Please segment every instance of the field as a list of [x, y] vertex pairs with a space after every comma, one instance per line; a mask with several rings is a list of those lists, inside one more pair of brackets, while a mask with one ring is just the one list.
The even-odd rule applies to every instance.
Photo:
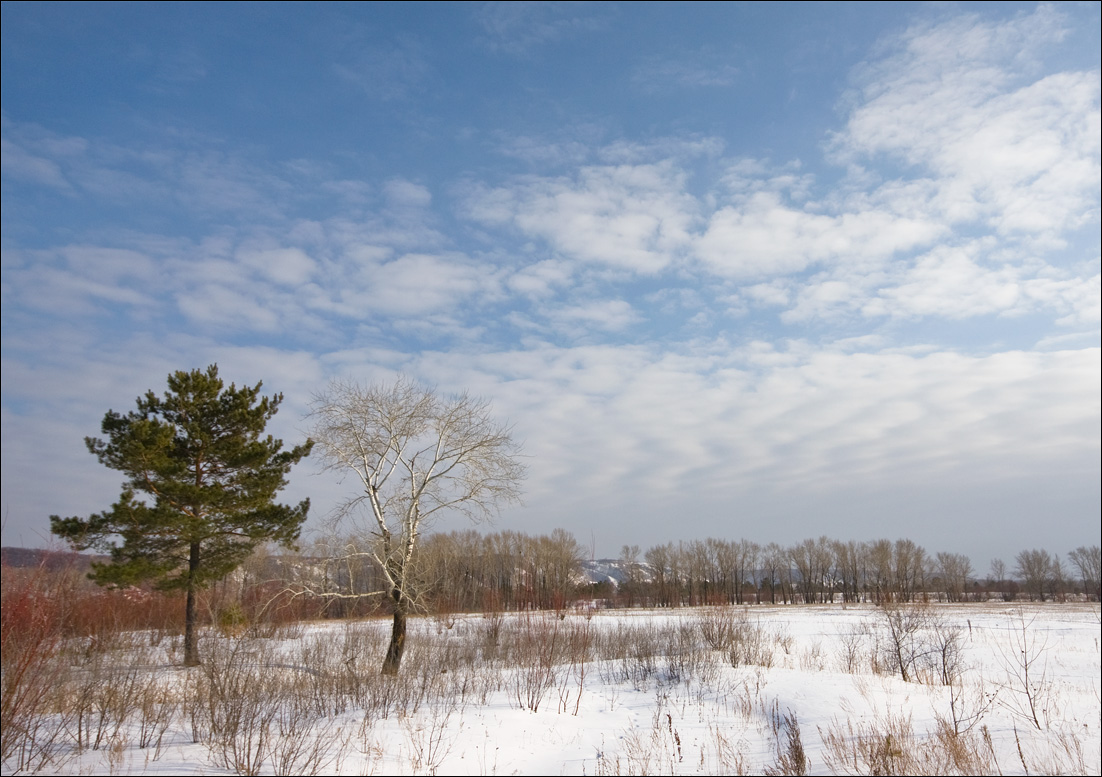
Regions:
[[1098, 604], [1032, 604], [755, 606], [664, 610], [573, 610], [566, 613], [516, 613], [419, 618], [412, 622], [405, 661], [397, 678], [379, 676], [390, 624], [382, 619], [297, 623], [262, 629], [228, 624], [202, 635], [203, 666], [180, 668], [180, 637], [164, 631], [121, 631], [105, 637], [4, 645], [23, 654], [5, 655], [3, 771], [69, 774], [743, 774], [1098, 774], [1100, 770], [1100, 613]]

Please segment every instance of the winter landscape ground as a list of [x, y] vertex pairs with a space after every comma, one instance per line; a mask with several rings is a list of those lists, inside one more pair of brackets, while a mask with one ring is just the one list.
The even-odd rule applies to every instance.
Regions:
[[[69, 774], [741, 774], [1098, 774], [1100, 770], [1100, 612], [1098, 604], [969, 603], [961, 604], [706, 607], [666, 610], [597, 610], [428, 617], [414, 620], [400, 676], [386, 678], [377, 671], [389, 635], [387, 620], [363, 620], [285, 625], [267, 632], [204, 631], [202, 667], [179, 667], [180, 638], [148, 632], [120, 633], [109, 644], [79, 643], [38, 662], [25, 683], [50, 711], [18, 719], [5, 710], [3, 771]], [[13, 704], [10, 667], [5, 678], [5, 706]]]

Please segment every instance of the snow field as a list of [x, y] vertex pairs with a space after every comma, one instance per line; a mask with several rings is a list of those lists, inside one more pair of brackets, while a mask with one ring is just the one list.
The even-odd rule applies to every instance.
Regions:
[[[113, 645], [70, 644], [41, 669], [46, 693], [34, 716], [6, 726], [3, 772], [150, 774], [632, 774], [847, 773], [1000, 774], [1100, 772], [1100, 618], [1098, 605], [1000, 604], [861, 606], [822, 605], [701, 608], [475, 615], [417, 618], [411, 625], [406, 657], [398, 678], [381, 677], [378, 671], [389, 634], [388, 620], [298, 624], [267, 635], [203, 633], [203, 667], [179, 668], [179, 638], [143, 633], [121, 634]], [[5, 675], [5, 703], [14, 698]]]

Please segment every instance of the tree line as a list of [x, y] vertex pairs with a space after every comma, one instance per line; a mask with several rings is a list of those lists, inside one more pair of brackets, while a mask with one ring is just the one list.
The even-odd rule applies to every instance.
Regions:
[[623, 548], [620, 562], [628, 572], [621, 596], [627, 603], [661, 607], [718, 604], [864, 602], [870, 603], [931, 601], [960, 602], [1025, 596], [1032, 600], [1055, 599], [1074, 594], [1099, 599], [1099, 546], [1077, 548], [1068, 555], [1073, 570], [1045, 550], [1024, 550], [1016, 556], [1013, 580], [999, 561], [992, 567], [1002, 573], [977, 576], [967, 555], [942, 551], [932, 555], [909, 539], [862, 541], [841, 541], [822, 536], [785, 546], [777, 543], [762, 545], [745, 539], [736, 541], [713, 538], [654, 546], [641, 555], [635, 546]]
[[[655, 545], [643, 551], [636, 545], [624, 545], [618, 558], [594, 562], [572, 534], [558, 528], [548, 535], [533, 536], [510, 530], [487, 533], [469, 530], [430, 534], [423, 542], [416, 578], [420, 581], [418, 603], [424, 612], [438, 613], [543, 610], [560, 611], [596, 602], [603, 606], [663, 608], [732, 604], [897, 603], [924, 601], [959, 602], [999, 600], [1054, 601], [1074, 597], [1099, 601], [1102, 555], [1098, 546], [1078, 547], [1067, 554], [1067, 562], [1043, 549], [1022, 550], [1010, 567], [996, 559], [987, 574], [978, 574], [965, 554], [946, 552], [931, 554], [911, 540], [838, 541], [824, 536], [788, 545], [713, 538]], [[332, 549], [333, 540], [324, 540], [303, 557], [285, 557], [287, 565], [298, 565], [316, 579], [312, 590], [337, 600], [359, 599], [364, 592], [377, 589], [382, 572], [361, 558], [355, 568]], [[283, 571], [286, 578], [302, 580], [304, 572]], [[596, 580], [595, 569], [608, 576]], [[331, 609], [333, 615], [349, 610]]]

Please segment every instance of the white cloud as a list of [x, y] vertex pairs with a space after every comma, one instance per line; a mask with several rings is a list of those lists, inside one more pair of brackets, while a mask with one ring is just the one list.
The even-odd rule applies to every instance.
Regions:
[[1015, 317], [1047, 311], [1058, 325], [1083, 326], [1097, 322], [1099, 303], [1098, 277], [1080, 277], [1071, 272], [1054, 268], [1036, 260], [1000, 261], [998, 240], [988, 239], [939, 246], [913, 259], [885, 265], [880, 272], [855, 271], [844, 266], [818, 273], [799, 283], [763, 284], [742, 289], [742, 294], [765, 303], [787, 304], [791, 294], [791, 304], [781, 315], [783, 321], [794, 323], [856, 315], [872, 318], [910, 319], [927, 318], [958, 320], [982, 316]]
[[740, 291], [751, 299], [759, 303], [767, 305], [783, 306], [789, 303], [791, 295], [789, 284], [780, 279], [767, 283], [761, 283], [743, 287]]
[[35, 154], [13, 143], [4, 137], [0, 142], [0, 165], [5, 176], [10, 176], [16, 179], [65, 190], [71, 187], [64, 176], [59, 165], [55, 161]]
[[561, 260], [549, 259], [525, 265], [508, 277], [506, 283], [508, 288], [520, 294], [534, 298], [546, 297], [554, 293], [558, 289], [565, 287], [571, 282], [573, 275], [573, 267], [570, 263]]
[[347, 315], [362, 317], [384, 314], [406, 317], [429, 313], [454, 311], [477, 295], [486, 293], [496, 288], [497, 280], [492, 270], [461, 255], [405, 254], [389, 261], [368, 261], [358, 265], [346, 267], [342, 286], [332, 290], [340, 308]]
[[[739, 292], [743, 299], [789, 306], [780, 315], [788, 324], [848, 316], [959, 319], [983, 315], [1019, 315], [1048, 309], [1062, 325], [1089, 325], [1095, 319], [1097, 259], [1064, 271], [1052, 265], [1065, 247], [1068, 232], [1098, 220], [1100, 179], [1099, 71], [1036, 75], [1035, 53], [1063, 36], [1059, 14], [1046, 7], [1002, 24], [963, 16], [936, 26], [914, 28], [890, 44], [895, 50], [859, 72], [860, 90], [843, 131], [831, 139], [832, 160], [850, 165], [843, 185], [816, 202], [816, 181], [791, 164], [787, 174], [759, 160], [744, 159], [730, 165], [723, 182], [732, 200], [716, 209], [694, 247], [709, 270], [729, 278], [766, 281]], [[895, 179], [880, 174], [885, 155], [906, 165]], [[818, 271], [804, 280], [795, 276], [808, 270]], [[790, 276], [790, 283], [778, 285], [779, 276]]]
[[984, 221], [1003, 233], [1052, 233], [1096, 219], [1100, 172], [1099, 71], [1065, 72], [1039, 77], [1033, 75], [1031, 55], [1038, 46], [1058, 41], [1063, 33], [1059, 14], [1046, 5], [1031, 14], [1005, 22], [984, 22], [975, 17], [957, 18], [937, 26], [912, 29], [899, 41], [902, 51], [866, 68], [862, 75], [861, 104], [855, 106], [843, 131], [833, 138], [834, 153], [846, 161], [886, 154], [932, 176], [936, 189], [929, 206], [950, 222]]
[[989, 269], [981, 266], [974, 260], [969, 251], [946, 247], [933, 251], [917, 260], [897, 286], [882, 290], [876, 299], [865, 305], [865, 312], [871, 315], [916, 315], [961, 318], [991, 313], [1005, 313], [1019, 311], [1023, 296], [1018, 269], [1011, 267]]
[[751, 195], [738, 206], [720, 208], [710, 219], [707, 229], [694, 243], [696, 253], [712, 271], [724, 276], [739, 278], [755, 278], [796, 273], [818, 262], [843, 262], [860, 264], [871, 260], [875, 262], [929, 243], [943, 232], [943, 227], [933, 222], [901, 217], [879, 210], [867, 210], [831, 216], [788, 207], [775, 192], [759, 192]]
[[568, 306], [550, 311], [550, 316], [562, 325], [572, 328], [578, 325], [584, 326], [584, 331], [595, 329], [613, 332], [622, 331], [640, 320], [640, 317], [631, 304], [623, 300], [612, 299], [589, 302], [584, 304]]
[[422, 185], [402, 179], [392, 179], [384, 185], [383, 190], [390, 205], [394, 207], [405, 208], [426, 208], [431, 204], [432, 196], [428, 188]]
[[[584, 515], [668, 503], [692, 512], [694, 506], [731, 504], [773, 488], [814, 501], [821, 496], [823, 510], [844, 513], [844, 506], [828, 503], [839, 482], [856, 491], [939, 483], [939, 487], [991, 488], [1023, 476], [1089, 471], [1096, 466], [1099, 402], [1099, 349], [1046, 353], [1010, 352], [975, 358], [940, 349], [914, 352], [882, 350], [868, 339], [823, 347], [796, 342], [783, 349], [762, 341], [737, 349], [721, 341], [701, 342], [677, 352], [648, 346], [551, 348], [484, 354], [424, 354], [407, 367], [433, 384], [468, 388], [495, 398], [495, 410], [513, 423], [534, 463], [528, 508], [542, 515], [560, 515], [561, 499], [589, 499]], [[718, 531], [715, 514], [700, 514], [688, 532]], [[807, 517], [805, 532], [812, 535], [815, 517]]]
[[696, 202], [684, 192], [683, 173], [669, 164], [581, 168], [575, 178], [525, 178], [510, 186], [472, 192], [467, 215], [485, 223], [512, 225], [523, 234], [542, 239], [557, 251], [579, 260], [642, 273], [654, 273], [668, 266], [688, 243], [690, 229], [696, 219]]
[[252, 293], [247, 294], [222, 284], [205, 284], [180, 292], [177, 296], [177, 303], [181, 312], [206, 331], [221, 330], [240, 330], [272, 333], [282, 331], [286, 321], [262, 298]]
[[128, 281], [149, 281], [154, 279], [156, 265], [147, 254], [136, 250], [88, 245], [69, 245], [58, 250], [73, 270], [102, 282], [126, 283]]
[[815, 182], [814, 176], [802, 171], [802, 165], [799, 160], [793, 160], [780, 167], [774, 167], [765, 160], [746, 157], [742, 157], [727, 163], [719, 184], [732, 196], [741, 201], [756, 193], [770, 192], [778, 195], [783, 194], [795, 202], [806, 202], [809, 198]]
[[[1070, 282], [1060, 290], [1062, 300], [1067, 304], [1068, 313], [1056, 321], [1062, 325], [1089, 324], [1096, 325], [1102, 321], [1102, 275], [1097, 274], [1090, 278], [1077, 279]], [[1097, 329], [1092, 333], [1097, 336]]]
[[125, 249], [107, 248], [85, 245], [69, 245], [50, 251], [4, 251], [4, 302], [65, 315], [114, 314], [116, 306], [152, 310], [157, 304], [156, 283], [158, 279], [153, 261], [143, 253]]
[[270, 249], [245, 249], [239, 252], [239, 259], [258, 273], [272, 282], [284, 286], [299, 286], [308, 283], [317, 272], [317, 263], [299, 248], [272, 248]]

